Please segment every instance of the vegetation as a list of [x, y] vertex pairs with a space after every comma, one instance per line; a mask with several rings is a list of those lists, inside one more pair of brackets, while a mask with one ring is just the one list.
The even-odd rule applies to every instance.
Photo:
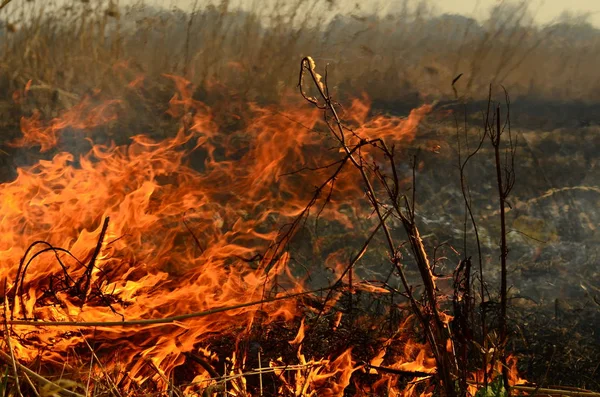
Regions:
[[[24, 235], [34, 236], [20, 259], [0, 278], [4, 318], [0, 357], [0, 396], [37, 395], [190, 395], [362, 395], [399, 392], [453, 396], [502, 397], [518, 392], [597, 397], [581, 388], [598, 390], [600, 290], [596, 265], [599, 232], [597, 158], [600, 106], [600, 32], [582, 17], [563, 15], [549, 26], [534, 26], [526, 2], [498, 4], [483, 23], [458, 15], [434, 15], [425, 1], [413, 6], [407, 1], [390, 15], [375, 15], [358, 8], [343, 11], [335, 1], [280, 2], [272, 9], [239, 9], [226, 0], [212, 5], [195, 1], [189, 10], [155, 8], [142, 3], [121, 7], [113, 0], [71, 2], [64, 4], [16, 0], [0, 2], [0, 181], [5, 192], [25, 175], [48, 175], [48, 185], [33, 186], [40, 191], [72, 188], [60, 182], [63, 173], [48, 171], [68, 151], [69, 175], [97, 169], [96, 179], [130, 166], [117, 161], [132, 158], [131, 179], [161, 186], [154, 199], [172, 198], [162, 220], [138, 235], [111, 235], [119, 221], [103, 215], [92, 195], [83, 207], [68, 200], [56, 202], [79, 208], [82, 221], [60, 215], [53, 220], [65, 235], [46, 237], [30, 218], [17, 221]], [[265, 275], [263, 293], [247, 302], [173, 313], [166, 303], [179, 282], [201, 277], [213, 257], [235, 287]], [[37, 326], [27, 314], [57, 306], [124, 317], [111, 322], [78, 321], [77, 333], [50, 330], [44, 338], [14, 331], [13, 327]], [[164, 255], [174, 258], [146, 268], [149, 275], [170, 280], [146, 288], [157, 308], [127, 317], [127, 311], [136, 306], [113, 279], [135, 284], [145, 279], [134, 250], [156, 240], [149, 257]], [[234, 322], [221, 334], [218, 320], [190, 346], [180, 322], [190, 320], [201, 329], [203, 318], [239, 310], [253, 306], [251, 325]], [[61, 264], [62, 272], [35, 275], [42, 288], [37, 300], [28, 300], [33, 259], [45, 251], [56, 257], [71, 255], [64, 243], [84, 252]], [[144, 354], [136, 353], [126, 337], [111, 345], [112, 327], [134, 330], [141, 324], [165, 333], [144, 333]], [[186, 353], [156, 362], [142, 356], [168, 339]], [[132, 261], [114, 265], [100, 251], [122, 238], [131, 246], [121, 254]], [[206, 193], [207, 203], [181, 188], [182, 181], [191, 185], [225, 186], [224, 191]], [[125, 197], [140, 186], [97, 181], [89, 189], [116, 190]], [[39, 347], [40, 354], [27, 360], [15, 359], [15, 344]], [[295, 315], [282, 314], [276, 304], [293, 299]], [[183, 206], [190, 202], [207, 213], [193, 218]], [[521, 374], [535, 385], [517, 387], [516, 356]], [[88, 236], [96, 231], [84, 250], [75, 233]], [[52, 355], [57, 340], [74, 344]], [[210, 386], [195, 381], [197, 373], [209, 374]], [[133, 359], [116, 365], [114, 350]], [[110, 153], [116, 159], [111, 168], [99, 168]], [[302, 277], [310, 291], [297, 291], [296, 279]], [[253, 237], [235, 239], [248, 224]], [[140, 156], [147, 151], [153, 159], [146, 169]], [[228, 175], [226, 165], [239, 162], [239, 169]], [[264, 319], [270, 310], [283, 317]], [[218, 246], [232, 251], [219, 257]]]
[[295, 85], [295, 63], [299, 57], [310, 55], [321, 64], [327, 64], [336, 77], [334, 93], [352, 97], [365, 91], [375, 102], [412, 104], [419, 100], [455, 99], [450, 81], [461, 72], [464, 76], [457, 86], [462, 96], [485, 99], [489, 83], [504, 85], [515, 99], [523, 96], [564, 101], [597, 101], [600, 83], [595, 66], [600, 55], [600, 32], [582, 18], [564, 15], [551, 26], [533, 26], [526, 3], [503, 3], [492, 9], [488, 20], [481, 24], [472, 19], [454, 15], [433, 16], [425, 2], [413, 7], [408, 1], [387, 15], [369, 15], [359, 9], [340, 10], [335, 3], [316, 0], [281, 3], [277, 10], [240, 10], [225, 0], [212, 6], [196, 2], [192, 12], [158, 9], [141, 4], [119, 8], [114, 1], [72, 2], [52, 8], [47, 2], [14, 1], [2, 10], [2, 69], [3, 92], [12, 92], [31, 79], [42, 89], [62, 90], [58, 100], [69, 100], [68, 93], [79, 95], [93, 89], [122, 90], [119, 78], [123, 72], [153, 76], [166, 73], [182, 76], [201, 86], [220, 84], [251, 100], [276, 100]]

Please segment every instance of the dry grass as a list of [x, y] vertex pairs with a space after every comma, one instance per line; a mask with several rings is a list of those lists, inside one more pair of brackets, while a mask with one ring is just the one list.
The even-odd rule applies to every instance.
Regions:
[[316, 0], [282, 2], [281, 7], [271, 12], [241, 11], [225, 0], [215, 6], [197, 3], [192, 13], [175, 10], [161, 10], [140, 6], [118, 9], [113, 2], [100, 1], [74, 2], [60, 9], [49, 10], [44, 2], [13, 1], [0, 14], [3, 21], [0, 69], [0, 85], [8, 94], [30, 80], [45, 87], [64, 90], [62, 97], [68, 93], [79, 94], [95, 88], [116, 93], [137, 75], [156, 76], [162, 72], [182, 75], [201, 85], [222, 84], [248, 99], [276, 101], [296, 84], [295, 68], [298, 58], [310, 54], [321, 64], [328, 63], [335, 80], [329, 84], [335, 87], [337, 96], [368, 94], [374, 100], [386, 103], [455, 98], [450, 81], [461, 72], [463, 76], [457, 85], [460, 94], [476, 98], [486, 92], [485, 87], [491, 82], [505, 85], [514, 98], [522, 96], [560, 100], [598, 101], [600, 93], [600, 77], [596, 71], [600, 60], [600, 32], [575, 17], [547, 27], [534, 26], [529, 22], [526, 5], [503, 5], [492, 12], [489, 20], [481, 25], [466, 18], [445, 16], [433, 17], [424, 2], [416, 11], [401, 6], [396, 14], [387, 16], [360, 15], [356, 9], [344, 16], [334, 16], [326, 1]]
[[[319, 64], [328, 63], [334, 81], [330, 82], [335, 97], [342, 98], [365, 93], [375, 101], [396, 106], [409, 105], [424, 100], [451, 100], [456, 98], [450, 82], [459, 74], [464, 74], [457, 84], [458, 94], [477, 99], [486, 96], [488, 83], [504, 84], [513, 98], [522, 96], [560, 101], [581, 101], [593, 103], [600, 101], [600, 76], [597, 71], [600, 60], [600, 32], [575, 19], [547, 27], [532, 26], [525, 17], [524, 6], [500, 8], [483, 26], [471, 20], [445, 16], [434, 19], [424, 6], [417, 12], [404, 8], [389, 17], [353, 15], [333, 17], [320, 0], [297, 0], [266, 16], [256, 11], [245, 12], [234, 9], [226, 0], [215, 6], [198, 3], [193, 13], [142, 7], [119, 9], [106, 0], [72, 2], [66, 7], [50, 11], [42, 1], [15, 0], [0, 11], [0, 121], [0, 130], [6, 139], [4, 128], [30, 109], [14, 109], [13, 92], [22, 89], [31, 79], [35, 102], [27, 106], [40, 108], [46, 116], [77, 103], [81, 97], [98, 89], [109, 98], [132, 95], [123, 89], [141, 75], [146, 77], [143, 87], [157, 97], [156, 103], [166, 104], [173, 89], [161, 90], [161, 81], [155, 78], [164, 73], [184, 76], [205, 90], [206, 100], [222, 101], [233, 93], [243, 100], [277, 102], [297, 85], [297, 63], [302, 56], [311, 54]], [[152, 119], [152, 104], [139, 101], [139, 108], [128, 109], [147, 125], [134, 127], [142, 130], [161, 121]], [[0, 366], [0, 391], [14, 379], [11, 368]], [[7, 395], [17, 395], [14, 390]]]

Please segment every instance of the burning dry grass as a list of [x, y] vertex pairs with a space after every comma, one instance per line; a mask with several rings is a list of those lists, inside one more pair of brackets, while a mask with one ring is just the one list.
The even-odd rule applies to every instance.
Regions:
[[[318, 166], [334, 162], [337, 152], [318, 153], [314, 148], [324, 144], [320, 112], [306, 108], [284, 111], [250, 105], [243, 128], [223, 130], [214, 120], [213, 109], [192, 97], [193, 87], [181, 78], [165, 76], [177, 89], [163, 112], [180, 123], [176, 135], [160, 141], [136, 135], [127, 146], [93, 143], [94, 128], [115, 121], [119, 100], [93, 106], [88, 98], [55, 118], [44, 122], [37, 113], [21, 120], [22, 137], [11, 142], [14, 147], [39, 147], [41, 152], [52, 152], [52, 158], [18, 169], [16, 180], [2, 185], [1, 262], [6, 279], [3, 287], [6, 346], [17, 361], [40, 362], [54, 378], [64, 362], [73, 379], [84, 379], [85, 357], [91, 356], [89, 380], [100, 378], [122, 390], [164, 390], [187, 379], [189, 392], [206, 390], [217, 373], [219, 388], [230, 387], [238, 394], [246, 393], [247, 344], [263, 333], [279, 340], [283, 334], [268, 330], [274, 324], [291, 321], [309, 314], [294, 297], [308, 294], [297, 268], [290, 263], [289, 245], [301, 215], [308, 214], [306, 204], [312, 203], [323, 221], [338, 228], [353, 230], [356, 220], [365, 217], [360, 200], [361, 194], [357, 184], [348, 172], [339, 173], [335, 188], [325, 177], [329, 170]], [[264, 353], [258, 368], [271, 368], [278, 384], [275, 394], [338, 395], [349, 385], [351, 373], [359, 369], [349, 351], [327, 352], [334, 357], [307, 357], [301, 352], [300, 335], [291, 344], [300, 367], [291, 367], [297, 375], [289, 375], [290, 357], [275, 357], [284, 351]], [[383, 135], [399, 142], [410, 141], [425, 110], [417, 111], [406, 120], [380, 117], [369, 121], [364, 103], [356, 101], [351, 112], [357, 135]], [[76, 155], [58, 150], [67, 130], [75, 131], [75, 140], [93, 142], [88, 151]], [[191, 362], [201, 363], [190, 379], [173, 378], [176, 369]], [[25, 102], [31, 90], [28, 84], [14, 99]], [[186, 160], [194, 156], [204, 159], [195, 169]], [[315, 197], [313, 185], [329, 194]], [[339, 281], [326, 288], [344, 290]], [[228, 341], [220, 349], [214, 338]], [[366, 340], [374, 345], [383, 335]], [[354, 210], [341, 210], [341, 206], [350, 204]], [[200, 347], [208, 358], [197, 355]], [[332, 349], [329, 343], [320, 349]]]
[[[362, 253], [345, 269], [338, 251], [327, 255], [337, 281], [320, 288], [328, 297], [309, 304], [316, 291], [307, 291], [298, 266], [292, 262], [291, 243], [300, 224], [318, 218], [328, 226], [362, 233], [358, 219], [369, 219], [358, 179], [342, 167], [350, 158], [337, 159], [338, 151], [318, 151], [327, 141], [320, 111], [299, 107], [284, 111], [250, 104], [243, 128], [223, 130], [215, 121], [214, 110], [193, 97], [194, 87], [182, 78], [166, 75], [176, 91], [163, 111], [180, 125], [174, 136], [158, 141], [138, 134], [125, 146], [93, 143], [93, 129], [116, 120], [119, 100], [96, 105], [85, 99], [53, 120], [43, 121], [37, 113], [21, 120], [22, 137], [11, 142], [12, 147], [38, 147], [54, 156], [19, 170], [15, 180], [3, 185], [1, 196], [3, 218], [0, 245], [3, 269], [7, 277], [3, 285], [6, 355], [8, 362], [39, 362], [54, 379], [64, 363], [71, 379], [86, 379], [84, 370], [89, 360], [86, 390], [166, 391], [176, 386], [188, 394], [225, 392], [241, 395], [257, 392], [249, 377], [258, 374], [260, 395], [342, 395], [352, 383], [356, 393], [402, 390], [395, 386], [397, 374], [425, 378], [403, 390], [408, 395], [433, 392], [435, 384], [423, 381], [436, 374], [433, 351], [409, 338], [407, 322], [379, 327], [368, 313], [357, 317], [356, 300], [345, 311], [333, 305], [346, 289], [345, 275]], [[415, 110], [405, 119], [382, 116], [370, 118], [365, 101], [356, 101], [347, 113], [349, 125], [354, 125], [343, 150], [376, 158], [378, 146], [356, 150], [370, 141], [405, 144], [413, 139], [420, 120], [432, 109], [426, 106]], [[90, 140], [91, 148], [77, 156], [57, 149], [69, 128], [77, 141]], [[274, 351], [267, 346], [281, 341], [300, 317], [311, 321], [312, 343], [301, 324], [296, 336]], [[378, 296], [395, 290], [366, 283], [354, 275], [349, 289], [365, 289]], [[369, 377], [382, 373], [377, 381], [351, 382], [353, 372], [368, 370]], [[26, 101], [31, 89], [28, 83], [14, 100]], [[194, 169], [186, 159], [196, 156], [204, 160]], [[36, 379], [51, 389], [62, 386]], [[23, 368], [14, 366], [15, 382]], [[195, 370], [177, 370], [196, 363]], [[263, 390], [267, 372], [269, 392]]]
[[[180, 77], [165, 75], [175, 91], [162, 112], [178, 124], [176, 135], [159, 141], [138, 134], [126, 145], [93, 143], [98, 128], [118, 118], [118, 109], [128, 107], [124, 100], [96, 104], [87, 97], [55, 119], [44, 120], [36, 113], [21, 120], [22, 136], [11, 143], [13, 147], [35, 147], [53, 157], [19, 169], [15, 180], [2, 185], [1, 264], [7, 276], [3, 284], [5, 361], [14, 365], [11, 384], [22, 390], [67, 393], [118, 394], [126, 392], [142, 395], [162, 390], [190, 395], [224, 393], [231, 395], [311, 395], [328, 396], [376, 394], [431, 395], [436, 389], [436, 356], [417, 331], [421, 323], [409, 316], [387, 281], [364, 280], [348, 271], [365, 252], [359, 252], [347, 267], [344, 253], [337, 247], [324, 258], [337, 280], [315, 291], [306, 291], [310, 281], [294, 258], [294, 237], [300, 222], [314, 221], [316, 214], [325, 228], [360, 234], [374, 222], [360, 223], [369, 216], [357, 177], [339, 168], [331, 179], [331, 170], [345, 163], [338, 152], [317, 150], [328, 142], [320, 112], [300, 106], [285, 110], [249, 104], [242, 126], [221, 128], [211, 107], [193, 98], [195, 87]], [[405, 119], [383, 116], [371, 118], [366, 101], [355, 100], [345, 115], [352, 130], [345, 145], [358, 148], [369, 142], [411, 143], [420, 122], [432, 108], [418, 108]], [[59, 150], [70, 129], [74, 140], [91, 142], [89, 150], [76, 155]], [[31, 94], [29, 83], [13, 97], [23, 105]], [[360, 307], [377, 301], [384, 306], [378, 316]], [[377, 157], [376, 147], [364, 147], [360, 155]], [[318, 264], [306, 270], [310, 278], [318, 274]], [[19, 362], [42, 366], [35, 373]], [[194, 156], [204, 160], [194, 168], [190, 163]], [[319, 259], [318, 246], [312, 248], [313, 260]], [[472, 382], [481, 382], [481, 375], [473, 374]], [[391, 312], [399, 310], [405, 313], [394, 318]], [[364, 301], [352, 295], [363, 291]], [[500, 372], [489, 367], [490, 376]]]
[[[433, 22], [407, 11], [393, 19], [363, 18], [337, 19], [325, 28], [313, 26], [324, 14], [309, 14], [299, 22], [292, 12], [275, 14], [267, 28], [256, 14], [234, 11], [226, 2], [188, 14], [132, 9], [123, 13], [103, 2], [86, 3], [45, 15], [37, 2], [4, 10], [18, 29], [6, 28], [0, 82], [11, 94], [0, 110], [4, 127], [8, 129], [6, 150], [19, 161], [15, 177], [4, 175], [0, 198], [0, 260], [4, 322], [1, 360], [8, 364], [2, 385], [10, 394], [71, 395], [262, 395], [311, 396], [376, 395], [428, 396], [440, 392], [441, 356], [453, 358], [454, 340], [437, 341], [454, 321], [445, 312], [453, 298], [435, 289], [435, 281], [448, 281], [429, 270], [426, 255], [421, 261], [433, 285], [433, 302], [416, 298], [407, 306], [412, 289], [402, 292], [389, 279], [403, 270], [401, 254], [412, 255], [395, 244], [377, 260], [397, 266], [386, 277], [363, 277], [353, 270], [377, 236], [398, 199], [385, 206], [362, 189], [361, 175], [346, 168], [355, 155], [366, 168], [404, 151], [433, 107], [428, 105], [413, 108], [406, 118], [372, 115], [371, 100], [414, 103], [406, 92], [432, 100], [455, 96], [448, 82], [462, 70], [461, 92], [471, 97], [492, 80], [506, 84], [514, 93], [596, 101], [596, 75], [580, 59], [597, 45], [598, 36], [588, 37], [584, 48], [567, 48], [545, 31], [509, 20], [481, 31], [473, 24], [460, 41], [439, 35]], [[344, 109], [328, 101], [331, 110], [338, 109], [344, 122], [335, 136], [320, 109], [306, 108], [288, 93], [297, 82], [296, 62], [307, 49], [323, 58], [333, 58], [329, 71], [340, 84], [333, 88], [322, 76], [320, 91], [347, 97], [364, 91]], [[486, 371], [490, 381], [502, 372], [497, 353], [505, 347], [480, 335], [486, 342], [466, 355], [469, 393], [475, 394], [483, 381], [481, 355], [490, 355]], [[532, 50], [572, 62], [580, 76], [590, 76], [584, 86], [566, 78], [545, 79], [556, 70], [553, 61], [540, 65], [531, 57]], [[372, 176], [394, 174], [397, 195], [412, 187], [416, 163], [412, 169], [374, 167]], [[440, 319], [434, 342], [423, 332], [436, 314]], [[362, 250], [351, 252], [350, 240], [361, 242], [370, 235]], [[485, 395], [503, 396], [497, 381]], [[443, 23], [461, 33], [461, 25], [452, 19]], [[412, 237], [418, 247], [421, 240], [415, 224]], [[519, 382], [513, 360], [511, 384]], [[386, 211], [373, 217], [370, 204]], [[383, 143], [391, 145], [391, 152], [379, 152]]]

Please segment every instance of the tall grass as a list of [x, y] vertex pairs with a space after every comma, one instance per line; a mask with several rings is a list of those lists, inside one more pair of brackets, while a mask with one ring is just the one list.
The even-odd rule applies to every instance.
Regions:
[[31, 79], [38, 85], [77, 94], [96, 88], [115, 92], [138, 74], [152, 77], [164, 73], [183, 75], [195, 83], [206, 86], [220, 84], [251, 100], [277, 101], [282, 94], [296, 85], [296, 65], [301, 56], [311, 55], [321, 64], [327, 63], [336, 81], [330, 82], [337, 96], [368, 94], [373, 100], [390, 103], [454, 98], [451, 82], [460, 72], [464, 75], [457, 84], [460, 94], [475, 98], [484, 95], [490, 82], [504, 85], [514, 97], [522, 96], [594, 102], [600, 100], [600, 74], [596, 71], [600, 60], [600, 31], [578, 18], [566, 18], [550, 26], [534, 26], [529, 18], [526, 4], [503, 4], [491, 10], [489, 19], [483, 23], [464, 17], [448, 15], [434, 16], [424, 2], [417, 8], [405, 6], [388, 15], [371, 15], [352, 10], [340, 15], [323, 0], [301, 0], [281, 1], [270, 11], [236, 9], [226, 0], [214, 5], [201, 1], [196, 2], [192, 12], [139, 5], [119, 8], [114, 2], [105, 0], [73, 2], [61, 7], [38, 1], [14, 1], [0, 13], [1, 28], [0, 86], [6, 94]]

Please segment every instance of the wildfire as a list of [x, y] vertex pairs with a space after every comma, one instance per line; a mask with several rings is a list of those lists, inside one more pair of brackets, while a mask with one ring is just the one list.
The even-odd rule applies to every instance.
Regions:
[[[304, 213], [329, 170], [320, 168], [338, 154], [314, 151], [325, 143], [321, 111], [299, 106], [283, 110], [249, 104], [243, 126], [233, 131], [221, 128], [211, 107], [193, 98], [194, 87], [182, 77], [164, 76], [174, 82], [176, 90], [164, 112], [180, 124], [175, 135], [159, 141], [143, 135], [133, 136], [128, 146], [95, 143], [85, 155], [61, 151], [61, 136], [67, 128], [92, 141], [92, 129], [118, 120], [120, 100], [98, 104], [87, 97], [59, 117], [45, 121], [39, 112], [21, 120], [22, 137], [12, 144], [55, 154], [51, 159], [18, 169], [16, 180], [2, 184], [0, 191], [0, 266], [5, 319], [25, 321], [11, 325], [11, 346], [16, 358], [27, 362], [64, 363], [70, 353], [92, 343], [95, 356], [102, 357], [104, 367], [118, 373], [115, 382], [124, 388], [149, 381], [165, 389], [174, 370], [186, 362], [186, 354], [213, 355], [210, 345], [216, 336], [228, 338], [237, 347], [256, 325], [303, 318], [296, 300], [267, 301], [279, 296], [307, 291], [301, 276], [290, 269], [291, 256], [285, 245], [295, 236], [288, 224]], [[298, 334], [290, 343], [297, 347], [298, 367], [292, 381], [277, 362], [269, 366], [285, 380], [280, 387], [297, 395], [341, 396], [351, 381], [351, 374], [364, 367], [352, 359], [352, 348], [335, 357], [306, 358], [302, 352], [304, 321]], [[353, 101], [349, 114], [356, 125], [355, 136], [366, 138], [385, 137], [401, 143], [414, 139], [417, 125], [431, 107], [416, 108], [407, 119], [381, 116], [369, 119], [369, 103], [365, 98]], [[352, 230], [361, 205], [342, 210], [342, 205], [362, 198], [357, 176], [344, 171], [337, 179], [330, 195], [323, 194], [320, 199], [329, 205], [319, 207], [319, 216]], [[412, 343], [402, 357], [396, 357], [392, 369], [436, 372], [425, 346]], [[240, 349], [229, 358], [227, 376], [240, 376], [246, 359]], [[188, 313], [202, 313], [225, 307], [236, 307], [213, 315], [192, 316], [184, 320], [152, 323], [152, 319], [164, 319]], [[193, 383], [209, 382], [215, 374], [199, 367]], [[229, 384], [231, 396], [245, 394], [244, 379]], [[360, 281], [358, 287], [376, 293], [386, 292], [382, 288]], [[87, 326], [50, 326], [49, 322], [78, 322]], [[370, 364], [381, 365], [386, 354], [385, 346]], [[201, 165], [190, 166], [190, 155], [205, 159]], [[144, 80], [138, 76], [128, 87], [135, 90]], [[126, 325], [130, 320], [149, 320], [144, 324]], [[393, 389], [391, 376], [381, 380]], [[337, 327], [343, 317], [339, 314], [333, 328]], [[262, 300], [260, 305], [243, 305]], [[106, 326], [121, 321], [123, 326]], [[39, 321], [34, 327], [26, 321]]]

